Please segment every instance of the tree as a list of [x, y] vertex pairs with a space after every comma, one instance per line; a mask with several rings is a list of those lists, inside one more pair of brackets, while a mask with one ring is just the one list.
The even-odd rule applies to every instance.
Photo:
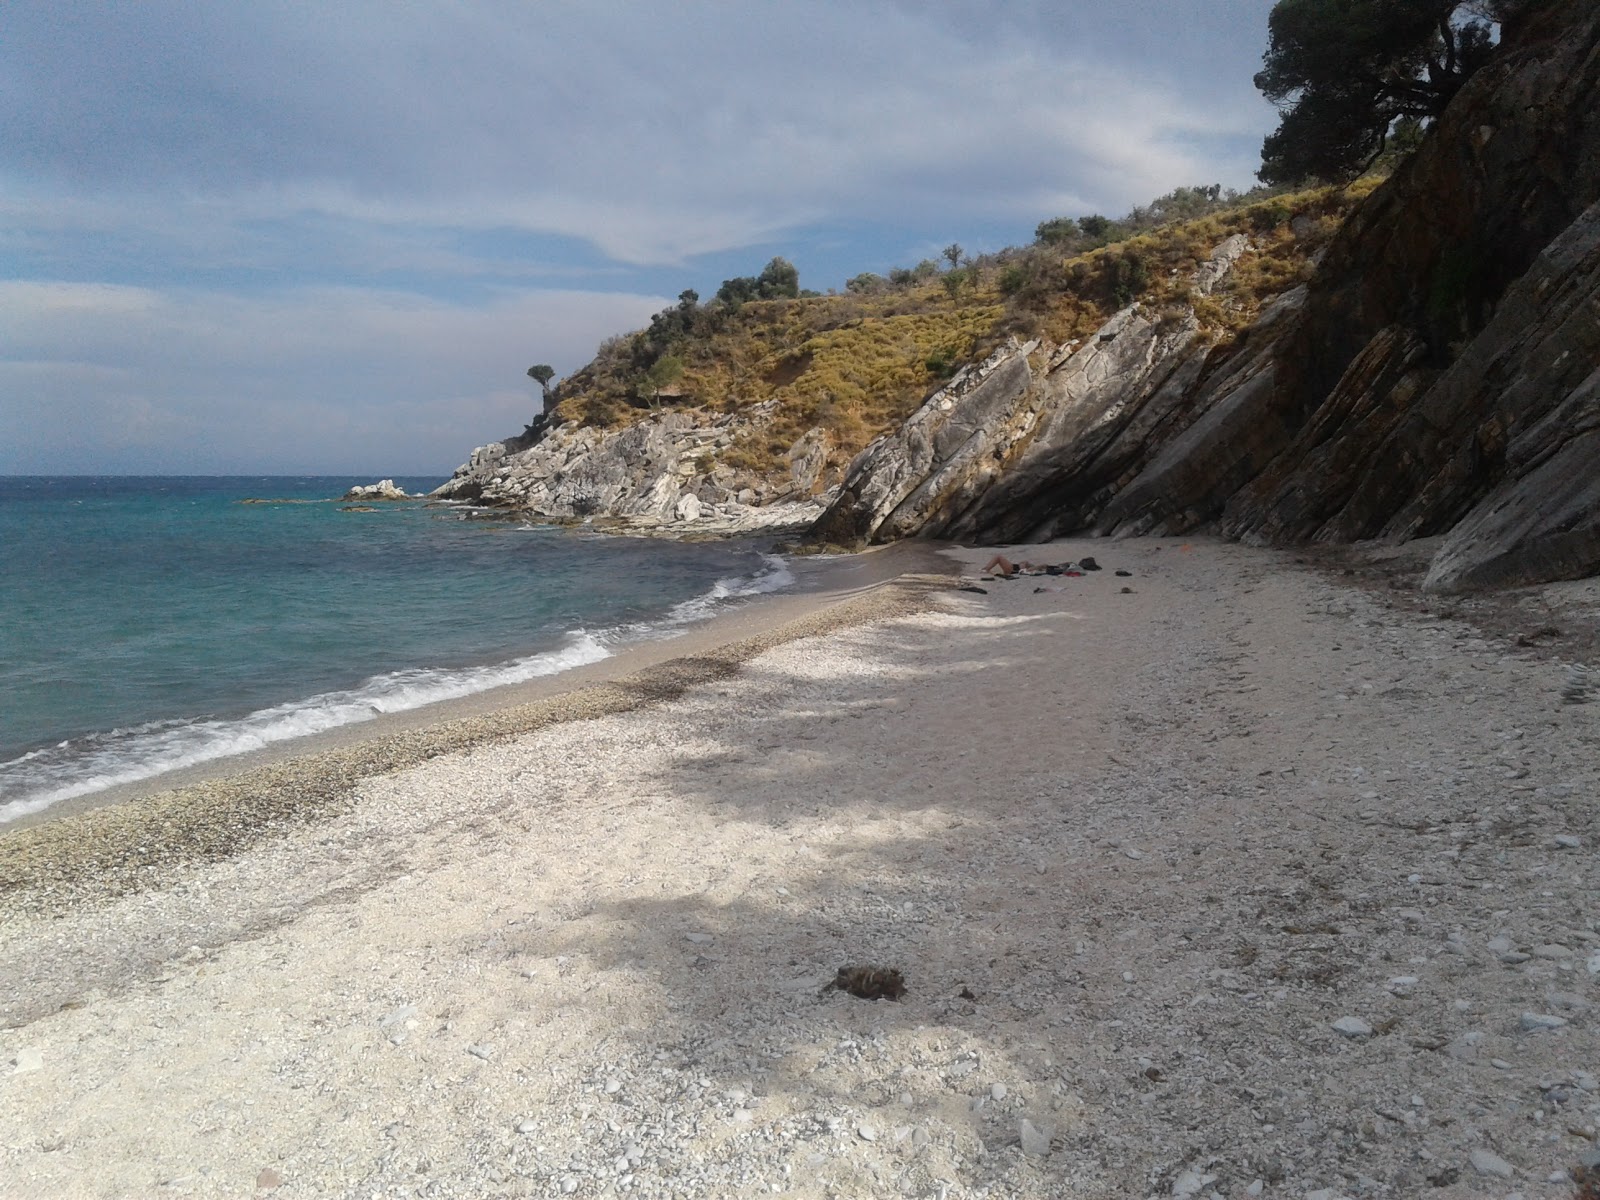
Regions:
[[646, 379], [651, 386], [655, 397], [659, 399], [661, 393], [677, 383], [684, 373], [684, 364], [682, 359], [676, 356], [664, 356], [651, 366], [646, 373]]
[[1391, 125], [1404, 116], [1430, 120], [1441, 113], [1469, 77], [1486, 62], [1494, 46], [1491, 22], [1514, 7], [1514, 0], [1501, 0], [1492, 7], [1455, 0], [1279, 0], [1269, 16], [1269, 46], [1254, 84], [1283, 113], [1278, 129], [1264, 140], [1259, 178], [1267, 184], [1288, 184], [1315, 177], [1341, 181], [1359, 175], [1383, 152]]
[[549, 393], [549, 385], [555, 374], [553, 368], [547, 364], [536, 364], [528, 369], [527, 374], [540, 384], [543, 395], [547, 397]]
[[774, 257], [757, 277], [738, 277], [723, 281], [715, 298], [730, 309], [736, 309], [748, 300], [791, 299], [799, 296], [798, 272], [794, 265], [781, 257]]
[[1093, 240], [1097, 240], [1108, 237], [1114, 223], [1108, 218], [1102, 215], [1095, 214], [1079, 218], [1077, 223], [1084, 236]]
[[953, 243], [942, 250], [942, 256], [949, 262], [951, 272], [960, 267], [965, 252], [958, 243]]

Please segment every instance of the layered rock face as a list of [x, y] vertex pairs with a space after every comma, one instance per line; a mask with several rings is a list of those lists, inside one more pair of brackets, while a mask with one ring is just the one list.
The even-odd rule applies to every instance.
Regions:
[[[1418, 153], [1347, 222], [1308, 286], [1280, 298], [1242, 338], [1212, 346], [1189, 315], [1124, 311], [1083, 347], [1012, 346], [932, 397], [906, 425], [859, 456], [817, 536], [882, 540], [913, 534], [990, 541], [1040, 540], [1072, 531], [1177, 533], [1207, 528], [1248, 540], [1282, 542], [1446, 535], [1427, 586], [1448, 589], [1580, 576], [1600, 570], [1600, 278], [1596, 268], [1600, 149], [1600, 12], [1590, 0], [1552, 0], [1514, 32], [1498, 58], [1469, 83]], [[1227, 270], [1226, 249], [1208, 270]]]
[[815, 429], [796, 442], [787, 456], [788, 472], [752, 476], [715, 463], [715, 453], [772, 419], [773, 406], [768, 403], [738, 415], [713, 414], [701, 409], [670, 411], [619, 430], [598, 429], [573, 422], [479, 449], [433, 496], [508, 508], [547, 520], [597, 520], [642, 532], [666, 529], [681, 532], [723, 533], [805, 527], [818, 517], [833, 494], [820, 491], [828, 450], [825, 432]]
[[[1214, 342], [1200, 333], [1193, 308], [1159, 313], [1136, 304], [1120, 311], [1088, 341], [1053, 348], [1013, 342], [934, 393], [900, 429], [877, 441], [850, 465], [837, 499], [816, 527], [815, 535], [834, 542], [885, 541], [915, 534], [965, 540], [1044, 540], [1059, 530], [1079, 528], [1128, 471], [1145, 461], [1174, 417]], [[1226, 241], [1197, 272], [1190, 290], [1207, 295], [1229, 272], [1248, 247], [1244, 237]]]

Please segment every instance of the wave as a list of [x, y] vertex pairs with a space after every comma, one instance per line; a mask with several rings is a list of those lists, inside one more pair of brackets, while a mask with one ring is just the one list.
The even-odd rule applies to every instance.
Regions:
[[413, 668], [377, 676], [351, 689], [331, 691], [266, 708], [235, 719], [213, 718], [157, 722], [85, 736], [34, 750], [0, 764], [0, 825], [44, 810], [58, 802], [259, 749], [275, 743], [559, 673], [611, 657], [617, 644], [678, 635], [683, 627], [708, 618], [731, 602], [792, 587], [796, 579], [782, 558], [768, 554], [757, 574], [720, 579], [701, 595], [673, 606], [661, 619], [598, 631], [569, 630], [562, 646], [497, 664], [462, 668]]

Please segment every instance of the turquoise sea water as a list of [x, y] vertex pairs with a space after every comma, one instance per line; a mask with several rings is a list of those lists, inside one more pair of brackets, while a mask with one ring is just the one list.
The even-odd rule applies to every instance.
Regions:
[[[336, 498], [356, 480], [348, 478], [86, 477], [0, 477], [0, 823], [59, 800], [323, 729], [597, 661], [628, 640], [660, 635], [743, 596], [792, 585], [786, 564], [751, 545], [616, 538], [480, 518], [461, 506], [408, 502], [374, 505], [371, 512], [346, 511]], [[426, 491], [441, 479], [399, 479], [408, 492]]]

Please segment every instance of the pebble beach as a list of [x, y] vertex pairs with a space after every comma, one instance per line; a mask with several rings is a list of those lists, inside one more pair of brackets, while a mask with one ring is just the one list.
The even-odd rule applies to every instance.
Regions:
[[[1267, 551], [1202, 541], [1134, 540], [1029, 547], [1036, 561], [1099, 559], [1099, 572], [980, 580], [992, 548], [949, 552], [944, 573], [919, 570], [795, 611], [776, 601], [680, 654], [538, 697], [397, 728], [0, 833], [0, 1196], [1289, 1197], [1572, 1197], [1600, 1142], [1600, 703], [1581, 668], [1600, 618], [1596, 581], [1529, 589], [1488, 609], [1431, 603]], [[902, 998], [864, 1000], [828, 985], [848, 965], [899, 970]]]

